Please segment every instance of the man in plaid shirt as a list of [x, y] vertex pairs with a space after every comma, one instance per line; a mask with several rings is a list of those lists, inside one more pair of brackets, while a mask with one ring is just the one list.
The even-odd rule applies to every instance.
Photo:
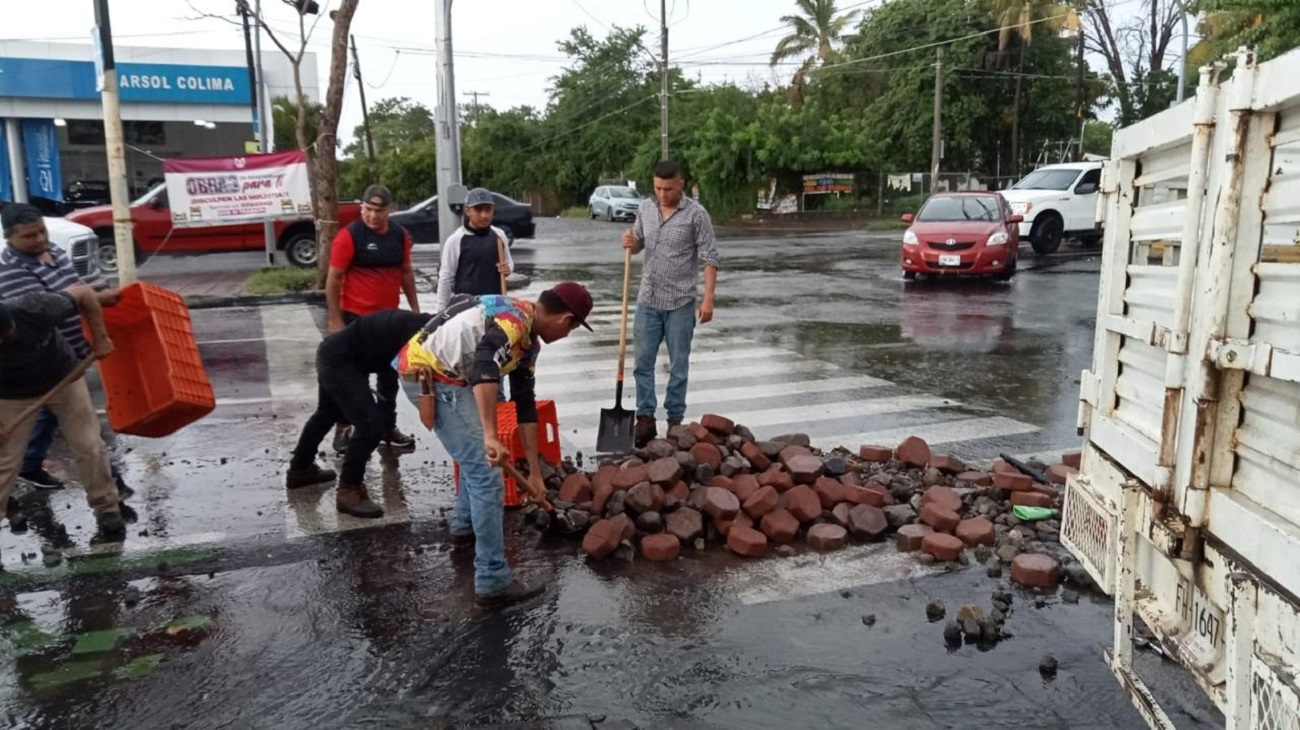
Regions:
[[[641, 202], [634, 227], [624, 232], [622, 245], [634, 253], [646, 252], [634, 321], [636, 408], [635, 443], [640, 448], [657, 435], [656, 416], [657, 406], [654, 365], [661, 346], [666, 342], [670, 361], [670, 375], [664, 402], [669, 429], [683, 421], [685, 415], [690, 353], [697, 316], [700, 324], [708, 323], [713, 317], [718, 258], [711, 218], [703, 206], [683, 194], [684, 182], [679, 165], [666, 159], [654, 168], [654, 196]], [[696, 310], [697, 271], [702, 261], [704, 268], [704, 296]]]

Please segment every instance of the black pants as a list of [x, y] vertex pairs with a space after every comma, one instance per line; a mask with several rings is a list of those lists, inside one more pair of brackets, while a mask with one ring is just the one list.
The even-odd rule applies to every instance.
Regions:
[[[383, 417], [383, 424], [386, 431], [394, 430], [396, 426], [397, 397], [400, 390], [399, 378], [395, 369], [388, 368], [376, 374], [375, 392]], [[362, 316], [344, 310], [343, 315], [345, 326], [352, 323]]]
[[370, 389], [369, 374], [360, 368], [344, 352], [337, 352], [324, 343], [318, 348], [316, 364], [319, 384], [318, 407], [306, 423], [292, 457], [291, 468], [304, 468], [313, 465], [319, 447], [336, 423], [345, 422], [354, 427], [343, 458], [340, 476], [340, 483], [357, 483], [362, 481], [368, 460], [379, 444], [383, 433], [385, 414]]

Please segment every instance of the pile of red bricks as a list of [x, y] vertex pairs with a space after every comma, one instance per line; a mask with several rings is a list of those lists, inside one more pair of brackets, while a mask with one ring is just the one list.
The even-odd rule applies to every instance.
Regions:
[[[1060, 508], [1061, 494], [1057, 485], [1043, 483], [998, 460], [990, 472], [970, 470], [956, 457], [932, 454], [926, 442], [913, 436], [894, 447], [863, 445], [855, 456], [841, 450], [823, 454], [813, 449], [806, 435], [794, 434], [759, 442], [748, 429], [718, 415], [706, 415], [700, 422], [676, 427], [622, 463], [606, 463], [590, 474], [568, 465], [548, 481], [556, 514], [530, 513], [535, 524], [559, 526], [563, 533], [583, 533], [582, 548], [593, 559], [639, 555], [653, 561], [674, 561], [686, 550], [704, 550], [710, 543], [721, 544], [737, 555], [756, 558], [775, 552], [789, 555], [799, 543], [820, 552], [839, 550], [851, 541], [868, 542], [895, 539], [899, 551], [914, 552], [925, 562], [991, 561], [990, 575], [1000, 576], [1002, 563], [1010, 564], [1013, 581], [1046, 588], [1060, 580], [1059, 520], [1022, 522], [1011, 512], [1014, 505]], [[1066, 455], [1064, 462], [1045, 471], [1050, 481], [1060, 483], [1078, 466], [1077, 455]]]

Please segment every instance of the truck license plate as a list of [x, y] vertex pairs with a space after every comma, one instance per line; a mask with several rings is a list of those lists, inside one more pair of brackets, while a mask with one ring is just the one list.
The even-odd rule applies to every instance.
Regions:
[[941, 254], [938, 258], [938, 262], [940, 266], [947, 266], [956, 267], [961, 265], [961, 259], [960, 255], [952, 254]]
[[1202, 666], [1215, 663], [1220, 654], [1224, 644], [1224, 633], [1226, 629], [1224, 614], [1208, 598], [1201, 589], [1195, 586], [1188, 580], [1182, 580], [1178, 586], [1177, 607], [1187, 627], [1187, 632], [1181, 640], [1184, 650], [1193, 657], [1197, 664]]

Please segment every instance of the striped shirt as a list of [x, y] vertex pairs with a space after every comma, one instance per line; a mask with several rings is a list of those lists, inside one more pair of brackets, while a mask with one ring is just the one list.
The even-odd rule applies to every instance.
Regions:
[[698, 271], [701, 264], [718, 268], [718, 254], [711, 219], [704, 207], [690, 197], [683, 196], [677, 208], [666, 220], [662, 220], [658, 200], [653, 195], [640, 203], [633, 231], [636, 238], [644, 245], [645, 259], [637, 304], [661, 310], [674, 310], [693, 304], [697, 293]]
[[[47, 248], [54, 261], [53, 265], [44, 263], [38, 258], [21, 252], [7, 245], [0, 252], [0, 299], [8, 299], [34, 292], [61, 292], [81, 282], [67, 252], [51, 242]], [[79, 312], [75, 313], [66, 319], [60, 330], [78, 359], [83, 359], [90, 354], [91, 348], [85, 337]]]

